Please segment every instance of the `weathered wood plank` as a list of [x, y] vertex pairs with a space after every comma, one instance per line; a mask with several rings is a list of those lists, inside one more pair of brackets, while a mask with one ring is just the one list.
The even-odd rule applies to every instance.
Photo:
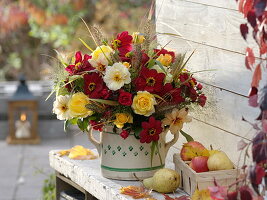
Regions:
[[[175, 1], [169, 0], [165, 0], [162, 5], [162, 9], [158, 8], [157, 19], [157, 32], [165, 32], [177, 34], [186, 39], [189, 40], [219, 48], [244, 54], [244, 51], [247, 44], [243, 39], [240, 34], [239, 27], [240, 24], [246, 22], [242, 16], [239, 12], [231, 10], [223, 9], [216, 7], [211, 7], [204, 4], [199, 4], [193, 3], [189, 1], [180, 1], [182, 0]], [[252, 37], [248, 37], [248, 44], [253, 47], [257, 46]], [[158, 5], [161, 5], [159, 0]], [[186, 13], [188, 15], [184, 17]], [[168, 13], [172, 13], [171, 15]]]
[[[244, 56], [239, 54], [223, 51], [219, 49], [216, 49], [199, 44], [197, 44], [183, 40], [179, 38], [173, 38], [169, 36], [160, 36], [158, 39], [159, 43], [163, 45], [169, 41], [173, 41], [166, 47], [168, 48], [176, 50], [176, 52], [191, 52], [195, 50], [194, 54], [191, 58], [188, 63], [187, 68], [193, 71], [210, 70], [216, 70], [202, 73], [196, 73], [195, 76], [199, 79], [207, 83], [221, 87], [237, 93], [243, 95], [247, 95], [248, 91], [250, 87], [251, 76], [251, 72], [245, 68], [244, 63]], [[241, 79], [237, 77], [243, 77]]]
[[230, 134], [238, 135], [243, 138], [252, 139], [254, 132], [252, 129], [251, 125], [246, 122], [242, 121], [243, 115], [247, 120], [252, 121], [259, 116], [259, 110], [248, 106], [248, 99], [238, 95], [233, 94], [223, 90], [217, 89], [212, 88], [214, 87], [204, 85], [204, 91], [208, 97], [207, 105], [203, 108], [201, 110], [197, 110], [193, 111], [191, 115], [200, 122], [203, 122], [218, 129], [224, 130]]
[[[202, 4], [207, 5], [212, 7], [216, 7], [226, 9], [237, 10], [237, 2], [236, 4], [235, 0], [178, 0], [181, 1], [193, 2], [197, 4]], [[171, 1], [176, 1], [174, 0], [173, 0]]]

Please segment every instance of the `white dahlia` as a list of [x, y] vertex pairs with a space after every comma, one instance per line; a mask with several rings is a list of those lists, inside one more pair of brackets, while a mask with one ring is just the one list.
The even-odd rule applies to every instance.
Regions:
[[104, 81], [109, 89], [114, 91], [119, 89], [125, 85], [123, 84], [128, 84], [131, 82], [130, 73], [128, 69], [121, 63], [114, 63], [113, 66], [107, 66], [106, 70], [105, 75], [103, 78]]
[[71, 118], [69, 110], [68, 105], [70, 98], [71, 97], [68, 95], [63, 96], [61, 95], [57, 97], [53, 104], [53, 113], [55, 113], [56, 114], [58, 119], [61, 120], [66, 120]]

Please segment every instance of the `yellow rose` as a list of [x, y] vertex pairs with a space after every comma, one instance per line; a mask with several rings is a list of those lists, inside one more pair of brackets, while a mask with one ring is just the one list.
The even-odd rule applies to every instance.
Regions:
[[143, 43], [145, 39], [144, 35], [138, 32], [134, 32], [132, 36], [133, 38], [133, 43], [138, 44], [142, 44]]
[[154, 96], [148, 92], [146, 91], [139, 91], [135, 97], [133, 99], [132, 107], [135, 113], [138, 114], [146, 116], [150, 116], [151, 114], [155, 112], [154, 104], [155, 105], [157, 104]]
[[94, 52], [90, 55], [92, 55], [92, 59], [89, 60], [90, 64], [94, 67], [96, 68], [97, 67], [100, 65], [107, 66], [109, 64], [108, 61], [111, 60], [111, 55], [114, 51], [111, 47], [104, 45], [97, 47]]
[[84, 118], [88, 116], [93, 114], [93, 111], [90, 110], [86, 108], [86, 105], [90, 103], [89, 99], [84, 93], [80, 92], [73, 94], [68, 104], [69, 111], [71, 116], [74, 117], [80, 117]]
[[171, 64], [172, 60], [172, 56], [169, 54], [164, 54], [166, 55], [161, 54], [156, 60], [158, 60], [161, 64], [165, 66], [169, 66]]
[[123, 128], [124, 124], [127, 123], [133, 123], [133, 119], [132, 115], [131, 115], [127, 113], [117, 113], [115, 114], [116, 118], [114, 122], [114, 123], [117, 127], [118, 128]]

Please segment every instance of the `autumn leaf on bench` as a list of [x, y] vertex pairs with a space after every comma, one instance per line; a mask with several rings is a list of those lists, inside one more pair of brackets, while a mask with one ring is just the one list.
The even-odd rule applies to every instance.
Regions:
[[65, 156], [65, 155], [72, 159], [77, 160], [91, 160], [97, 158], [97, 157], [94, 153], [94, 152], [89, 149], [82, 147], [84, 146], [77, 145], [72, 148], [67, 150], [63, 150], [58, 152], [60, 156]]
[[120, 189], [120, 193], [126, 195], [133, 197], [135, 199], [147, 198], [150, 197], [151, 190], [149, 190], [142, 186], [126, 186], [128, 187], [123, 187]]

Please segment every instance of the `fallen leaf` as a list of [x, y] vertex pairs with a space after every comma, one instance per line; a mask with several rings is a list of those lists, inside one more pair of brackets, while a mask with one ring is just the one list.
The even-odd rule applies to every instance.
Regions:
[[211, 195], [210, 197], [210, 193], [208, 189], [202, 190], [198, 190], [199, 189], [195, 190], [195, 191], [192, 197], [192, 200], [212, 200]]
[[259, 84], [260, 81], [262, 77], [262, 73], [261, 66], [262, 65], [258, 64], [255, 69], [253, 75], [252, 81], [251, 83], [251, 87], [255, 87], [258, 88]]
[[67, 150], [63, 150], [58, 152], [60, 156], [65, 156], [65, 155], [72, 159], [77, 160], [89, 160], [97, 158], [97, 156], [89, 149], [82, 147], [84, 146], [77, 145], [72, 148]]
[[165, 200], [190, 200], [190, 197], [188, 196], [183, 195], [183, 196], [173, 198], [165, 194], [163, 194], [165, 198]]
[[147, 189], [141, 186], [126, 186], [128, 187], [123, 187], [120, 189], [120, 193], [126, 195], [133, 197], [134, 199], [149, 198], [150, 196], [151, 190], [147, 190]]

